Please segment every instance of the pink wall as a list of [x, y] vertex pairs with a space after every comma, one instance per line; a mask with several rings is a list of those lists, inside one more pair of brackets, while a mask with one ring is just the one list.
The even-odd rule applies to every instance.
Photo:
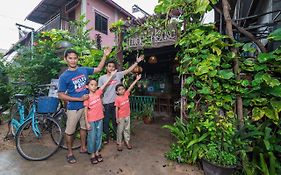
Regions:
[[[111, 33], [109, 30], [111, 23], [115, 22], [119, 19], [121, 18], [126, 19], [127, 17], [119, 12], [118, 11], [118, 10], [112, 7], [106, 3], [102, 0], [87, 0], [86, 11], [86, 18], [91, 21], [87, 24], [87, 29], [93, 28], [94, 29], [90, 32], [90, 36], [94, 41], [95, 39], [96, 34], [101, 34], [102, 42], [102, 47], [107, 46], [111, 46], [115, 45], [114, 39], [115, 39], [114, 33]], [[102, 33], [95, 30], [95, 11], [100, 12], [98, 13], [102, 15], [107, 18], [108, 18], [108, 33], [107, 35]]]

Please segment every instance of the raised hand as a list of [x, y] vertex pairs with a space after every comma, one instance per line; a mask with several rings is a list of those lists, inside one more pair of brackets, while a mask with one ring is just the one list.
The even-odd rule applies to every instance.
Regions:
[[137, 81], [141, 79], [141, 74], [138, 74], [136, 77], [136, 79]]
[[104, 56], [107, 56], [105, 57], [109, 56], [110, 52], [111, 54], [112, 48], [110, 47], [106, 47], [104, 50]]
[[142, 61], [143, 59], [144, 61], [144, 55], [140, 55], [136, 60], [138, 63]]

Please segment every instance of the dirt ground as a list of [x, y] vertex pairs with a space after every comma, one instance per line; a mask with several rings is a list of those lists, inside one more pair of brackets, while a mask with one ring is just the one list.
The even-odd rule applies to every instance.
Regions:
[[184, 164], [179, 164], [175, 162], [167, 160], [164, 156], [164, 153], [167, 152], [172, 141], [172, 137], [168, 130], [160, 128], [163, 124], [171, 123], [170, 118], [162, 117], [154, 121], [154, 123], [150, 125], [146, 125], [141, 121], [134, 122], [132, 125], [131, 142], [133, 146], [132, 151], [124, 148], [122, 152], [116, 151], [116, 145], [113, 141], [108, 144], [102, 149], [101, 153], [105, 161], [96, 165], [91, 165], [89, 161], [89, 156], [84, 154], [79, 154], [78, 150], [75, 151], [75, 155], [78, 161], [76, 164], [71, 165], [67, 163], [65, 159], [66, 151], [64, 150], [59, 150], [55, 155], [44, 161], [27, 161], [19, 156], [15, 148], [13, 140], [3, 141], [3, 137], [5, 136], [7, 129], [7, 125], [0, 125], [1, 136], [0, 147], [0, 174], [18, 174], [22, 175], [35, 174], [41, 175], [56, 174], [64, 175], [75, 174], [91, 174], [114, 175], [203, 175], [203, 172], [198, 167]]
[[1, 122], [0, 129], [0, 152], [13, 149], [16, 149], [14, 140], [11, 137], [10, 140], [4, 140], [5, 137], [8, 130], [7, 122], [3, 122], [2, 124]]

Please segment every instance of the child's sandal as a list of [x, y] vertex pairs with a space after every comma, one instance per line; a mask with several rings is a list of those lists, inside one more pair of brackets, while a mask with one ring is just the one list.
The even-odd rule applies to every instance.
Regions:
[[122, 146], [121, 145], [117, 145], [117, 149], [118, 151], [122, 151]]

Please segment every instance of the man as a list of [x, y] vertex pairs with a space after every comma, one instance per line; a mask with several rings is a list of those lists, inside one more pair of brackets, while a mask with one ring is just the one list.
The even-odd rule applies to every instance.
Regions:
[[80, 153], [87, 153], [86, 144], [86, 126], [85, 121], [83, 101], [89, 98], [87, 94], [86, 85], [87, 80], [89, 75], [96, 73], [101, 71], [105, 63], [106, 58], [110, 53], [112, 49], [105, 49], [103, 56], [99, 64], [96, 68], [84, 67], [78, 67], [78, 55], [76, 51], [70, 49], [65, 52], [64, 56], [64, 60], [66, 61], [68, 68], [59, 78], [59, 83], [58, 96], [61, 100], [68, 101], [67, 108], [67, 119], [65, 133], [65, 137], [68, 150], [67, 159], [68, 163], [76, 163], [77, 161], [74, 155], [72, 150], [73, 140], [73, 135], [76, 129], [76, 126], [79, 120], [81, 129], [80, 130], [81, 144]]
[[[115, 115], [115, 108], [114, 104], [116, 96], [115, 88], [117, 84], [120, 84], [123, 77], [134, 69], [138, 64], [140, 62], [144, 59], [144, 55], [141, 55], [141, 56], [137, 58], [134, 64], [133, 64], [127, 69], [123, 71], [117, 72], [113, 78], [109, 83], [105, 89], [102, 101], [103, 100], [104, 109], [105, 113], [105, 117], [103, 120], [103, 128], [104, 132], [106, 135], [106, 139], [103, 144], [107, 144], [109, 141], [110, 135], [109, 130], [109, 126], [110, 118], [112, 121], [113, 128], [113, 132], [114, 134], [113, 139], [116, 140], [116, 127], [117, 125]], [[116, 68], [116, 63], [113, 61], [108, 61], [105, 66], [106, 70], [106, 74], [100, 77], [98, 82], [98, 86], [101, 87], [106, 81], [110, 75]]]

